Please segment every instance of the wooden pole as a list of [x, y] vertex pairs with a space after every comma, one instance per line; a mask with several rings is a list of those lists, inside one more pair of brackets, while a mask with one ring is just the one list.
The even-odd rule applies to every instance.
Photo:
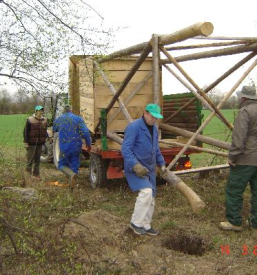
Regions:
[[229, 122], [226, 119], [223, 115], [217, 108], [209, 98], [193, 80], [184, 70], [174, 58], [165, 50], [163, 46], [160, 46], [160, 49], [168, 58], [174, 65], [185, 77], [198, 92], [208, 103], [212, 108], [215, 112], [230, 130], [233, 130], [233, 125]]
[[[220, 77], [211, 84], [206, 88], [203, 90], [205, 94], [206, 93], [207, 93], [215, 87], [222, 81], [247, 62], [256, 55], [256, 52], [253, 52], [248, 55], [232, 67]], [[174, 113], [170, 116], [164, 120], [164, 123], [176, 116], [178, 114], [188, 106], [193, 103], [196, 99], [197, 98], [193, 98], [189, 101]], [[165, 68], [168, 69], [167, 65], [164, 65]]]
[[[215, 113], [216, 112], [212, 112], [207, 118], [204, 122], [193, 135], [185, 145], [181, 151], [176, 156], [168, 166], [167, 168], [170, 169], [172, 168], [181, 156], [186, 150], [190, 144], [194, 141], [197, 136], [205, 127], [211, 120], [214, 117]], [[218, 105], [217, 108], [220, 109], [223, 105], [233, 93], [236, 89], [241, 83], [245, 78], [253, 69], [257, 64], [257, 58], [253, 63], [246, 71], [236, 83], [228, 93], [229, 94], [225, 95]]]
[[[208, 137], [204, 136], [199, 134], [196, 138], [196, 140], [201, 142], [215, 146], [219, 148], [226, 149], [228, 150], [230, 147], [230, 143], [222, 141]], [[180, 128], [165, 124], [161, 123], [160, 124], [159, 126], [161, 130], [167, 131], [173, 133], [177, 135], [183, 136], [188, 138], [192, 137], [192, 136], [194, 133]]]
[[[190, 145], [190, 146], [187, 148], [192, 149], [196, 151], [203, 152], [207, 153], [221, 156], [226, 157], [228, 157], [228, 153], [223, 152], [201, 147], [195, 146]], [[182, 147], [186, 144], [182, 143], [176, 142], [171, 141], [159, 140], [159, 143], [170, 145], [177, 147]]]
[[225, 169], [227, 169], [231, 167], [227, 164], [223, 164], [225, 165], [220, 165], [204, 167], [191, 169], [186, 170], [174, 171], [174, 174], [177, 175], [187, 174], [194, 173], [210, 171]]
[[[204, 36], [209, 36], [213, 31], [213, 25], [209, 22], [200, 22], [180, 30], [174, 33], [166, 35], [163, 35], [159, 37], [159, 41], [162, 45], [166, 45], [182, 41], [187, 39], [190, 38], [201, 35]], [[117, 58], [118, 58], [135, 54], [138, 54], [142, 52], [148, 43], [149, 42], [143, 42], [145, 43], [138, 44], [125, 49], [120, 50], [113, 53], [104, 57], [96, 59], [99, 64], [100, 63]]]
[[[222, 49], [209, 51], [191, 54], [176, 57], [176, 61], [179, 62], [183, 62], [193, 60], [197, 60], [205, 58], [217, 57], [243, 53], [245, 52], [249, 52], [256, 51], [257, 49], [257, 43], [255, 43], [248, 46], [245, 45], [241, 46], [230, 47]], [[173, 63], [168, 59], [162, 59], [161, 62], [161, 64], [168, 64]]]
[[[96, 61], [94, 61], [94, 64], [102, 76], [106, 84], [110, 90], [113, 95], [114, 95], [118, 92], [116, 90], [107, 77]], [[130, 123], [133, 121], [130, 115], [129, 114], [127, 109], [120, 98], [117, 99], [117, 100], [119, 104], [121, 110], [126, 120]]]
[[153, 103], [160, 105], [160, 64], [159, 45], [158, 47], [159, 40], [157, 35], [153, 35], [152, 38], [152, 54], [153, 80]]
[[224, 42], [214, 43], [205, 44], [193, 45], [175, 46], [166, 47], [164, 48], [168, 51], [177, 50], [181, 50], [194, 49], [201, 48], [216, 47], [220, 47], [229, 46], [243, 44], [243, 45], [253, 43], [248, 41], [243, 40], [241, 41]]

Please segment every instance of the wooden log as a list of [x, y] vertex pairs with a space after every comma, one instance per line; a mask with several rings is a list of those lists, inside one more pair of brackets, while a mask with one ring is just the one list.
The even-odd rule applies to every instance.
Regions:
[[[226, 157], [228, 157], [228, 153], [218, 151], [206, 148], [199, 147], [197, 146], [193, 146], [191, 145], [187, 148], [192, 149], [196, 151], [208, 153], [221, 156]], [[177, 147], [182, 147], [186, 144], [182, 143], [176, 142], [171, 141], [159, 140], [159, 143], [161, 143], [174, 146]]]
[[[231, 47], [226, 48], [222, 49], [209, 51], [196, 53], [187, 55], [179, 56], [175, 58], [177, 62], [183, 62], [193, 60], [197, 60], [205, 58], [217, 57], [243, 53], [245, 52], [249, 52], [256, 51], [257, 49], [257, 43], [255, 43], [248, 46], [247, 45]], [[161, 62], [161, 64], [169, 64], [172, 62], [168, 59], [162, 59]]]
[[197, 214], [201, 212], [205, 207], [205, 204], [195, 192], [189, 187], [177, 176], [172, 172], [168, 170], [167, 171], [162, 177], [175, 188], [187, 199], [190, 205], [193, 212]]
[[201, 48], [216, 47], [229, 46], [243, 44], [243, 45], [253, 43], [250, 41], [251, 42], [247, 41], [243, 40], [244, 41], [236, 41], [228, 42], [212, 43], [206, 44], [192, 45], [174, 46], [166, 47], [164, 48], [168, 51], [177, 50], [181, 50], [194, 49]]
[[224, 164], [222, 165], [211, 166], [198, 168], [183, 170], [178, 171], [174, 171], [174, 174], [177, 175], [187, 174], [194, 173], [204, 172], [218, 170], [227, 169], [231, 167], [227, 164]]
[[159, 49], [158, 42], [159, 44], [158, 36], [154, 35], [153, 34], [152, 41], [152, 57], [153, 79], [153, 103], [160, 105], [160, 86], [161, 88], [160, 79], [160, 60]]
[[[201, 142], [215, 146], [219, 148], [226, 149], [228, 150], [230, 147], [230, 143], [222, 141], [208, 137], [204, 136], [199, 134], [196, 138], [196, 140]], [[195, 133], [185, 130], [169, 125], [161, 123], [160, 124], [159, 126], [161, 130], [162, 130], [170, 132], [180, 136], [183, 136], [189, 138]]]
[[200, 37], [195, 37], [195, 39], [200, 40], [222, 40], [220, 41], [225, 40], [239, 40], [252, 42], [256, 42], [257, 40], [257, 38], [255, 37], [238, 37], [222, 36], [216, 36], [202, 37], [198, 36]]
[[[213, 31], [213, 25], [209, 22], [201, 22], [192, 25], [176, 32], [171, 34], [159, 36], [159, 41], [162, 45], [166, 45], [174, 43], [181, 41], [200, 35], [206, 36], [210, 35]], [[117, 58], [141, 53], [148, 43], [149, 42], [143, 42], [145, 43], [138, 44], [125, 49], [120, 50], [113, 53], [107, 56], [97, 59], [98, 64], [99, 63], [103, 62]]]

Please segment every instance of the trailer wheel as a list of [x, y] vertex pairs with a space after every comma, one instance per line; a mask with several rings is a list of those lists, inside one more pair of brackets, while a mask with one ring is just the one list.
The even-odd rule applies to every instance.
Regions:
[[53, 144], [49, 141], [51, 140], [47, 140], [45, 144], [43, 145], [42, 146], [42, 151], [40, 159], [41, 162], [48, 163], [52, 163], [53, 161]]
[[60, 152], [59, 139], [59, 135], [57, 131], [55, 134], [54, 132], [53, 145], [53, 157], [54, 163], [56, 167], [57, 169], [58, 167], [59, 158]]
[[106, 175], [106, 165], [105, 161], [102, 160], [101, 156], [91, 153], [90, 160], [89, 169], [90, 167], [90, 181], [91, 185], [93, 188], [102, 187], [106, 185], [106, 180], [107, 182]]

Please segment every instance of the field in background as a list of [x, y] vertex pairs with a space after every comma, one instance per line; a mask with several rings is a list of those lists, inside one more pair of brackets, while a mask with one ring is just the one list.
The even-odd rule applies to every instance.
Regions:
[[[215, 116], [204, 129], [203, 131], [203, 135], [220, 140], [224, 141], [231, 142], [231, 130], [222, 122]], [[197, 167], [215, 165], [227, 163], [227, 158], [219, 156], [217, 156], [205, 153], [202, 153], [198, 154], [194, 154], [190, 156], [193, 166], [193, 167]], [[221, 110], [222, 113], [227, 120], [233, 124], [238, 111], [239, 110]], [[207, 119], [211, 111], [207, 110], [202, 110], [203, 118], [202, 122]], [[221, 150], [216, 147], [205, 144], [204, 143], [202, 147], [209, 148], [216, 150]]]
[[[0, 146], [1, 152], [6, 157], [10, 155], [9, 152], [12, 152], [11, 155], [15, 154], [17, 158], [23, 151], [23, 129], [25, 124], [26, 118], [29, 116], [25, 114], [23, 115], [0, 115]], [[231, 131], [215, 116], [206, 127], [203, 132], [204, 135], [217, 139], [230, 142], [231, 140]], [[191, 155], [191, 159], [193, 164], [193, 167], [197, 167], [218, 164], [227, 162], [226, 158], [222, 157], [216, 157], [213, 155], [203, 153]], [[223, 114], [233, 125], [237, 110], [222, 110]], [[202, 111], [203, 117], [203, 121], [207, 118], [210, 113], [207, 109]], [[204, 144], [204, 148], [205, 147], [211, 148], [211, 146]], [[213, 147], [216, 151], [218, 149]]]

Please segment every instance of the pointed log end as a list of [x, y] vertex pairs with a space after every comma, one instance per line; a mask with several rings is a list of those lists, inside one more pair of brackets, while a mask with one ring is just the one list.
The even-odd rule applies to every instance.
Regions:
[[212, 34], [214, 29], [214, 27], [212, 23], [208, 22], [204, 22], [204, 24], [203, 22], [200, 28], [201, 34], [204, 36], [208, 36]]
[[200, 200], [200, 201], [195, 202], [194, 204], [191, 204], [191, 206], [193, 213], [198, 214], [199, 214], [204, 210], [206, 205], [205, 204], [204, 202]]

